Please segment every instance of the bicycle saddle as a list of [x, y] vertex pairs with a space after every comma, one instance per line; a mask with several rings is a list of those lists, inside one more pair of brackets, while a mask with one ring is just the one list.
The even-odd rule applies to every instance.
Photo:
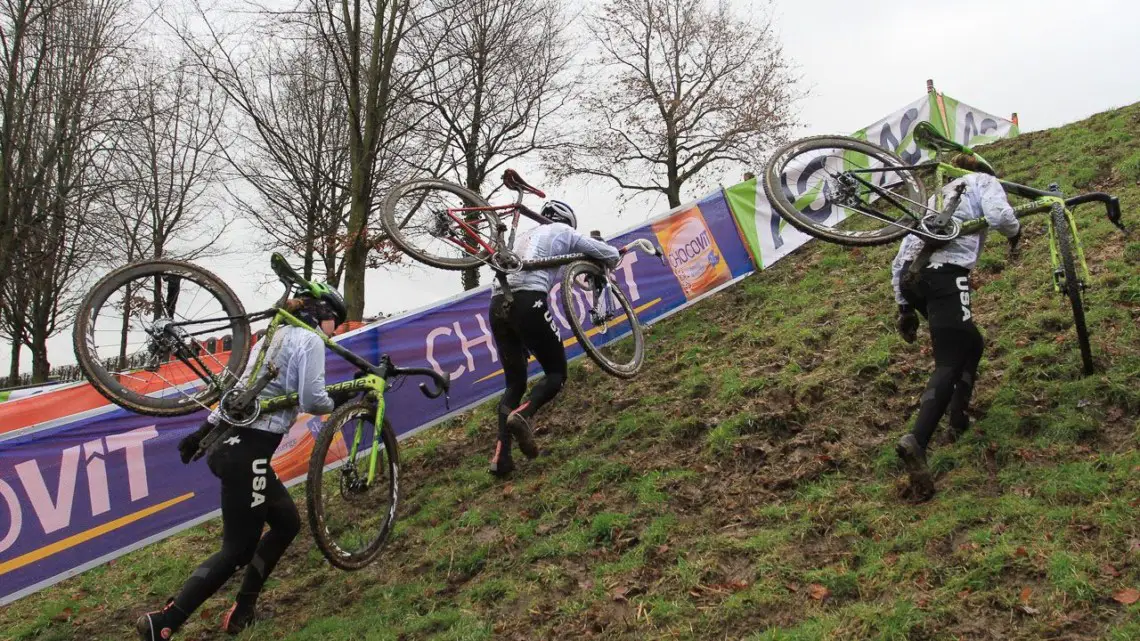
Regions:
[[503, 183], [507, 188], [517, 192], [528, 192], [540, 198], [545, 198], [546, 196], [544, 192], [530, 185], [513, 169], [506, 169], [502, 176]]
[[283, 256], [279, 253], [274, 252], [271, 257], [271, 267], [280, 280], [288, 287], [295, 285], [299, 285], [304, 289], [308, 289], [308, 281], [303, 278], [291, 267]]
[[968, 147], [945, 137], [928, 121], [919, 121], [912, 132], [913, 139], [919, 147], [938, 153], [953, 152], [965, 154], [972, 157], [980, 164], [988, 168], [991, 173], [996, 173], [988, 161]]

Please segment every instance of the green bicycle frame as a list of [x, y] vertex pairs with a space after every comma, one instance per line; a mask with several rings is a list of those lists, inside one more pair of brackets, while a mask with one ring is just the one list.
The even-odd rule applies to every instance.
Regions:
[[[374, 418], [374, 439], [379, 440], [385, 409], [384, 394], [387, 388], [387, 382], [383, 377], [367, 372], [364, 376], [347, 381], [326, 386], [326, 392], [363, 392], [376, 403], [376, 412]], [[325, 346], [344, 359], [366, 371], [373, 367], [354, 353], [334, 342], [322, 332], [310, 326], [283, 309], [275, 308], [275, 313], [263, 340], [270, 341], [282, 324], [289, 325], [312, 332], [320, 336]], [[284, 395], [260, 400], [260, 408], [262, 412], [271, 412], [296, 406], [299, 401], [296, 392]], [[371, 447], [369, 456], [367, 484], [374, 482], [381, 447]], [[355, 432], [348, 456], [352, 461], [359, 452], [363, 436], [363, 429]], [[247, 380], [254, 380], [263, 364], [267, 350], [259, 350], [259, 354]]]
[[[1087, 282], [1091, 280], [1083, 249], [1072, 212], [1066, 205], [1063, 196], [1043, 196], [1013, 207], [1014, 215], [1020, 219], [1030, 215], [1051, 211], [1055, 207], [1060, 207], [1063, 211], [1078, 258], [1083, 279]], [[1058, 249], [1053, 219], [1049, 216], [1046, 220], [1049, 241], [1051, 262], [1054, 274], [1054, 290], [1059, 293], [1062, 287], [1058, 275], [1061, 265], [1061, 259]], [[952, 179], [972, 173], [953, 166], [939, 162], [935, 170], [937, 185], [941, 185], [944, 177], [948, 176]], [[961, 230], [962, 235], [979, 232], [989, 226], [984, 217], [963, 223]], [[944, 195], [939, 187], [936, 197], [936, 205], [940, 210]], [[1022, 187], [1015, 183], [998, 180], [1004, 188], [1009, 186]]]

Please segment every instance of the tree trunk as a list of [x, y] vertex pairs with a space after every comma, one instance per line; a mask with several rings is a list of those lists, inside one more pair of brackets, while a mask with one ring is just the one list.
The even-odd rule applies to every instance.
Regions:
[[[484, 177], [479, 175], [475, 162], [474, 151], [470, 149], [467, 154], [467, 174], [466, 187], [470, 190], [478, 194]], [[477, 288], [480, 284], [480, 278], [479, 267], [474, 267], [463, 270], [462, 275], [462, 285], [464, 290], [467, 291]], [[476, 224], [480, 216], [477, 212], [469, 213], [466, 219], [469, 224]]]
[[15, 337], [12, 342], [11, 349], [11, 361], [8, 381], [8, 385], [13, 387], [19, 385], [20, 356], [22, 343], [19, 337]]
[[[343, 259], [344, 265], [344, 287], [343, 292], [348, 310], [348, 320], [358, 321], [362, 320], [365, 292], [364, 281], [367, 264], [368, 247], [363, 241], [363, 230], [367, 220], [369, 203], [367, 196], [356, 184], [358, 180], [354, 175], [352, 200], [348, 228], [350, 242]], [[364, 171], [361, 168], [353, 172]]]
[[125, 290], [125, 295], [122, 324], [120, 330], [120, 346], [118, 358], [118, 368], [124, 372], [127, 368], [127, 349], [130, 325], [132, 297], [131, 285], [129, 282]]
[[32, 356], [32, 383], [42, 383], [47, 382], [50, 371], [50, 364], [48, 360], [47, 349], [47, 336], [42, 332], [33, 331], [31, 348]]
[[678, 141], [673, 122], [667, 122], [667, 156], [666, 160], [667, 180], [667, 189], [666, 193], [670, 208], [678, 207], [681, 203], [680, 197], [681, 187]]

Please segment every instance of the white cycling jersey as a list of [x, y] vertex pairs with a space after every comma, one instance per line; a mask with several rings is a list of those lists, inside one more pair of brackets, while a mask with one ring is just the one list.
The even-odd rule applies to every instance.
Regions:
[[[1020, 231], [1020, 224], [999, 181], [990, 175], [981, 173], [972, 173], [944, 185], [942, 192], [945, 202], [953, 196], [958, 184], [965, 183], [966, 188], [953, 215], [961, 223], [985, 217], [989, 227], [1011, 239]], [[929, 264], [953, 264], [969, 269], [973, 268], [983, 248], [986, 230], [977, 233], [959, 236], [932, 253]], [[900, 279], [905, 263], [914, 260], [925, 245], [925, 239], [910, 233], [903, 240], [892, 265], [892, 282], [897, 302], [903, 305], [906, 301], [901, 292]], [[933, 208], [936, 199], [932, 196], [928, 204]]]
[[[288, 431], [295, 421], [300, 410], [315, 415], [327, 414], [333, 411], [335, 404], [325, 391], [325, 346], [320, 337], [312, 331], [292, 326], [284, 326], [277, 329], [266, 360], [275, 364], [279, 371], [278, 375], [260, 392], [258, 398], [263, 399], [294, 393], [298, 395], [299, 405], [260, 415], [248, 428], [281, 434]], [[240, 379], [241, 384], [245, 384], [265, 342], [263, 338], [252, 349], [250, 359]], [[216, 409], [210, 420], [219, 416]]]
[[[514, 250], [522, 261], [533, 261], [573, 253], [583, 253], [603, 261], [610, 265], [616, 265], [620, 258], [617, 249], [605, 242], [591, 238], [562, 223], [554, 223], [539, 226], [525, 232], [516, 239]], [[507, 282], [512, 290], [523, 290], [549, 292], [561, 266], [546, 269], [515, 272], [507, 275]], [[499, 293], [500, 286], [497, 279], [493, 282], [493, 293]]]

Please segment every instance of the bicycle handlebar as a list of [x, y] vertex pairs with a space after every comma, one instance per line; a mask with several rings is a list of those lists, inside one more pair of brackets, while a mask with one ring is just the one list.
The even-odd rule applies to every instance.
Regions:
[[1121, 221], [1121, 212], [1118, 198], [1106, 193], [1100, 192], [1093, 192], [1064, 200], [1066, 207], [1073, 208], [1079, 205], [1091, 202], [1100, 202], [1106, 206], [1106, 214], [1110, 222], [1124, 232], [1127, 233]]
[[403, 368], [392, 366], [390, 371], [390, 375], [397, 376], [413, 376], [420, 375], [430, 377], [436, 386], [432, 390], [426, 383], [419, 383], [419, 388], [426, 397], [434, 399], [448, 392], [450, 387], [450, 376], [446, 374], [441, 374], [430, 368], [419, 368], [415, 367], [407, 368]]
[[[1109, 194], [1101, 192], [1094, 192], [1064, 199], [1065, 207], [1072, 208], [1090, 202], [1099, 202], [1105, 205], [1107, 216], [1110, 222], [1124, 233], [1128, 233], [1121, 220], [1121, 212], [1118, 198]], [[1011, 182], [999, 180], [1004, 190], [1012, 194], [1029, 199], [1037, 199], [1049, 197], [1058, 197], [1058, 193], [1054, 191], [1042, 190]]]
[[[573, 253], [548, 257], [543, 259], [523, 262], [521, 266], [521, 271], [527, 271], [557, 267], [581, 260], [600, 262], [597, 258], [584, 253]], [[665, 258], [663, 251], [658, 247], [654, 246], [651, 241], [644, 239], [637, 239], [632, 242], [618, 249], [619, 255], [623, 255], [635, 249], [640, 249], [646, 253], [657, 256], [664, 262]]]

